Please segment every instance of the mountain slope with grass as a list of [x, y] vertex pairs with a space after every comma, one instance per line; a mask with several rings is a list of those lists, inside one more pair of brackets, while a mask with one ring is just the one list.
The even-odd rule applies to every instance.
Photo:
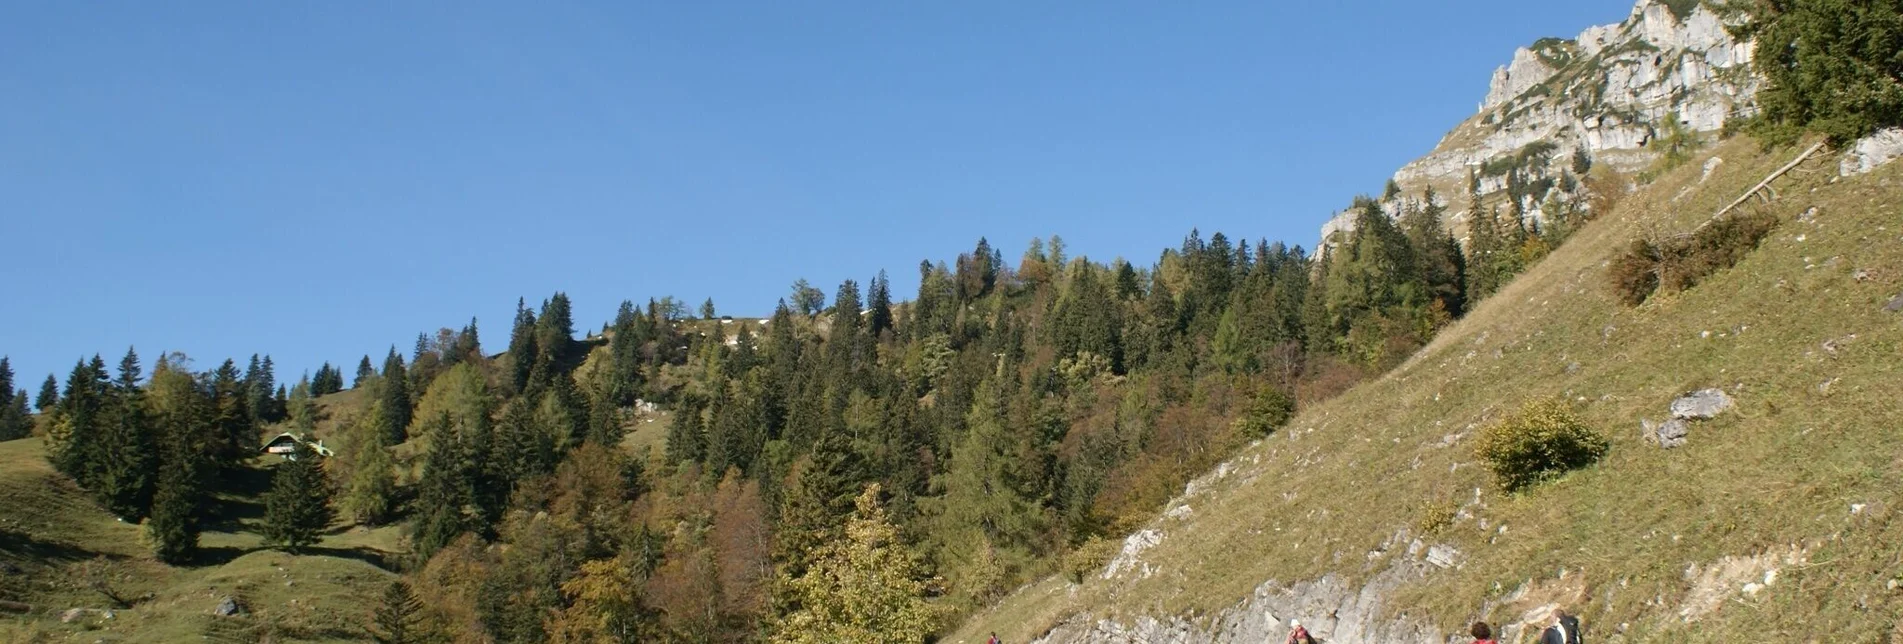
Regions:
[[[245, 474], [257, 480], [234, 485], [212, 502], [220, 519], [206, 526], [198, 558], [189, 566], [169, 566], [152, 559], [137, 526], [120, 521], [98, 507], [89, 495], [47, 463], [40, 438], [0, 442], [0, 596], [9, 600], [0, 610], [0, 642], [66, 641], [145, 642], [213, 641], [346, 642], [369, 638], [363, 627], [375, 605], [375, 590], [394, 577], [382, 567], [396, 546], [395, 528], [346, 528], [325, 534], [318, 545], [297, 555], [263, 548], [255, 528], [263, 509], [258, 495], [265, 486], [273, 456]], [[217, 614], [228, 598], [234, 614]]]
[[[1109, 564], [1027, 586], [947, 639], [975, 643], [994, 630], [1008, 641], [1279, 641], [1294, 618], [1329, 642], [1448, 642], [1476, 619], [1506, 627], [1504, 641], [1521, 641], [1555, 607], [1580, 614], [1597, 641], [1705, 641], [1803, 638], [1816, 633], [1837, 641], [1888, 641], [1903, 636], [1903, 518], [1903, 435], [1895, 431], [1903, 417], [1903, 287], [1903, 163], [1839, 177], [1837, 155], [1814, 155], [1771, 184], [1775, 191], [1735, 209], [1775, 217], [1775, 228], [1736, 263], [1681, 291], [1656, 293], [1636, 307], [1622, 302], [1609, 270], [1639, 239], [1667, 240], [1690, 233], [1804, 149], [1767, 149], [1742, 137], [1725, 143], [1632, 195], [1385, 376], [1302, 413], [1292, 423], [1189, 485], [1159, 517], [1124, 541]], [[1533, 401], [1560, 401], [1611, 446], [1598, 462], [1511, 494], [1501, 492], [1475, 448], [1484, 430]], [[1711, 388], [1723, 390], [1736, 406], [1690, 426], [1684, 446], [1666, 450], [1645, 435], [1681, 394]]]

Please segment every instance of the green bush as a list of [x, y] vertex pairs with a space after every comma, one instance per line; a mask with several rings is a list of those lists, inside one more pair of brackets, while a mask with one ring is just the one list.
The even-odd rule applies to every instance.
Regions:
[[1288, 422], [1295, 412], [1295, 401], [1291, 396], [1277, 388], [1265, 387], [1251, 399], [1240, 415], [1233, 421], [1232, 426], [1242, 435], [1251, 439], [1266, 437]]
[[1072, 583], [1082, 583], [1084, 579], [1102, 570], [1111, 560], [1117, 552], [1117, 543], [1096, 536], [1092, 536], [1065, 555], [1063, 559], [1064, 571]]
[[1514, 413], [1483, 430], [1476, 452], [1488, 465], [1499, 488], [1508, 492], [1517, 491], [1597, 461], [1609, 450], [1609, 440], [1583, 423], [1568, 404], [1561, 400], [1549, 399], [1530, 402]]
[[1643, 239], [1634, 241], [1627, 251], [1611, 262], [1608, 277], [1615, 293], [1624, 304], [1637, 306], [1659, 290], [1678, 291], [1690, 289], [1712, 274], [1735, 265], [1760, 244], [1780, 222], [1775, 215], [1759, 212], [1731, 214], [1713, 221], [1694, 233], [1658, 242]]

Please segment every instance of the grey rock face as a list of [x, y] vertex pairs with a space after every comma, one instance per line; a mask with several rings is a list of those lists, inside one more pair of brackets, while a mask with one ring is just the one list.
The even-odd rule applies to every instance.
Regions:
[[[1433, 151], [1399, 169], [1392, 177], [1411, 199], [1431, 185], [1448, 205], [1448, 227], [1458, 232], [1465, 229], [1468, 173], [1474, 172], [1483, 196], [1504, 192], [1508, 180], [1498, 163], [1514, 162], [1528, 181], [1570, 175], [1573, 153], [1583, 151], [1595, 163], [1633, 172], [1650, 164], [1657, 156], [1645, 146], [1670, 119], [1698, 134], [1720, 131], [1727, 121], [1755, 113], [1755, 95], [1763, 81], [1751, 68], [1752, 44], [1734, 39], [1726, 26], [1743, 18], [1706, 1], [1681, 18], [1659, 0], [1640, 0], [1622, 22], [1588, 28], [1573, 40], [1547, 39], [1517, 50], [1508, 64], [1496, 70], [1478, 113], [1447, 134]], [[1324, 244], [1332, 234], [1352, 231], [1355, 214], [1351, 208], [1330, 220], [1322, 230]], [[1524, 197], [1528, 219], [1543, 221], [1547, 194]], [[1895, 150], [1873, 142], [1863, 158], [1903, 155], [1903, 133], [1898, 134]], [[1546, 154], [1515, 161], [1536, 143], [1552, 146]], [[1563, 203], [1576, 196], [1558, 187], [1549, 193]]]
[[1903, 312], [1903, 294], [1900, 294], [1889, 301], [1885, 306], [1883, 310], [1892, 313]]
[[1669, 449], [1681, 446], [1686, 442], [1689, 431], [1689, 424], [1686, 420], [1679, 418], [1673, 418], [1659, 425], [1655, 430], [1656, 442], [1663, 448]]
[[224, 597], [213, 610], [213, 615], [224, 616], [233, 616], [242, 615], [244, 612], [241, 606], [231, 597]]
[[1734, 406], [1734, 400], [1720, 389], [1709, 388], [1690, 393], [1673, 401], [1670, 408], [1673, 419], [1708, 419]]

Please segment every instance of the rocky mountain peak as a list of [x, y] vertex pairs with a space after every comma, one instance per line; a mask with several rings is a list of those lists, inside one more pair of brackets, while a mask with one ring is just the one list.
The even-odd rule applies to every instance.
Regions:
[[[1509, 63], [1497, 69], [1477, 113], [1450, 131], [1431, 152], [1399, 169], [1392, 177], [1406, 196], [1415, 197], [1431, 186], [1449, 208], [1450, 227], [1464, 231], [1470, 176], [1488, 202], [1538, 221], [1543, 204], [1576, 200], [1576, 156], [1629, 173], [1649, 166], [1657, 156], [1645, 146], [1672, 119], [1695, 134], [1718, 131], [1730, 120], [1751, 114], [1761, 79], [1750, 69], [1751, 45], [1733, 37], [1727, 27], [1740, 17], [1703, 0], [1640, 0], [1622, 22], [1586, 28], [1574, 39], [1546, 38], [1515, 51]], [[1342, 211], [1322, 227], [1323, 242], [1353, 229], [1353, 212]], [[1399, 204], [1389, 204], [1389, 212], [1399, 212]]]

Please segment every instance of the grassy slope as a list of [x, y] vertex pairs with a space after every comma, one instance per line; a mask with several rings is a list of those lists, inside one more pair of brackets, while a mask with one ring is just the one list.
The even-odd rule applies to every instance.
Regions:
[[[1399, 531], [1412, 530], [1430, 503], [1462, 505], [1463, 519], [1424, 540], [1456, 546], [1467, 560], [1402, 590], [1386, 607], [1455, 632], [1470, 619], [1511, 622], [1537, 603], [1556, 601], [1576, 608], [1605, 640], [1623, 625], [1632, 641], [1792, 640], [1813, 632], [1842, 641], [1878, 641], [1902, 626], [1903, 594], [1887, 585], [1903, 574], [1899, 489], [1903, 491], [1903, 316], [1879, 310], [1903, 285], [1903, 163], [1833, 184], [1834, 158], [1814, 161], [1776, 184], [1783, 197], [1769, 206], [1785, 223], [1742, 263], [1688, 292], [1660, 297], [1636, 309], [1619, 306], [1605, 286], [1605, 262], [1645, 231], [1686, 232], [1794, 155], [1792, 149], [1762, 154], [1755, 142], [1738, 140], [1713, 151], [1727, 161], [1703, 184], [1695, 161], [1635, 195], [1438, 338], [1403, 367], [1299, 416], [1287, 429], [1241, 454], [1236, 471], [1189, 499], [1190, 517], [1153, 523], [1168, 536], [1142, 558], [1160, 571], [1146, 579], [1092, 580], [1079, 587], [1054, 578], [1034, 585], [966, 624], [947, 641], [979, 642], [988, 631], [1023, 642], [1079, 610], [1102, 616], [1209, 614], [1233, 606], [1266, 580], [1300, 581], [1334, 572], [1357, 580], [1383, 568], [1406, 548], [1369, 556]], [[1603, 463], [1514, 498], [1496, 493], [1472, 453], [1477, 428], [1531, 398], [1564, 395], [1614, 443]], [[1640, 441], [1639, 419], [1661, 419], [1676, 394], [1715, 385], [1734, 393], [1739, 408], [1694, 427], [1689, 446], [1667, 452]], [[1721, 558], [1782, 551], [1801, 548], [1805, 564], [1783, 567], [1775, 584], [1751, 597], [1738, 592], [1756, 573], [1723, 580], [1708, 613], [1689, 623], [1682, 615], [1700, 574]], [[1811, 205], [1820, 209], [1813, 223], [1794, 221]], [[1523, 586], [1535, 591], [1515, 601], [1509, 594]]]
[[[390, 574], [372, 564], [394, 548], [394, 528], [369, 529], [341, 528], [305, 555], [294, 556], [263, 548], [249, 524], [262, 514], [255, 494], [225, 495], [217, 501], [222, 520], [207, 527], [201, 566], [171, 567], [152, 560], [140, 543], [138, 526], [122, 523], [96, 507], [87, 495], [45, 463], [40, 438], [0, 443], [0, 560], [20, 571], [0, 575], [0, 598], [28, 603], [34, 609], [26, 615], [0, 614], [0, 641], [64, 640], [84, 631], [86, 642], [250, 641], [267, 636], [276, 641], [359, 641], [368, 635], [360, 629]], [[75, 607], [110, 608], [112, 603], [99, 594], [76, 587], [72, 580], [79, 564], [104, 556], [115, 592], [134, 601], [133, 609], [117, 611], [112, 620], [90, 618], [63, 625], [59, 612]], [[213, 617], [210, 612], [224, 596], [235, 596], [251, 613], [237, 618]], [[254, 489], [269, 473], [256, 471], [249, 482]]]

